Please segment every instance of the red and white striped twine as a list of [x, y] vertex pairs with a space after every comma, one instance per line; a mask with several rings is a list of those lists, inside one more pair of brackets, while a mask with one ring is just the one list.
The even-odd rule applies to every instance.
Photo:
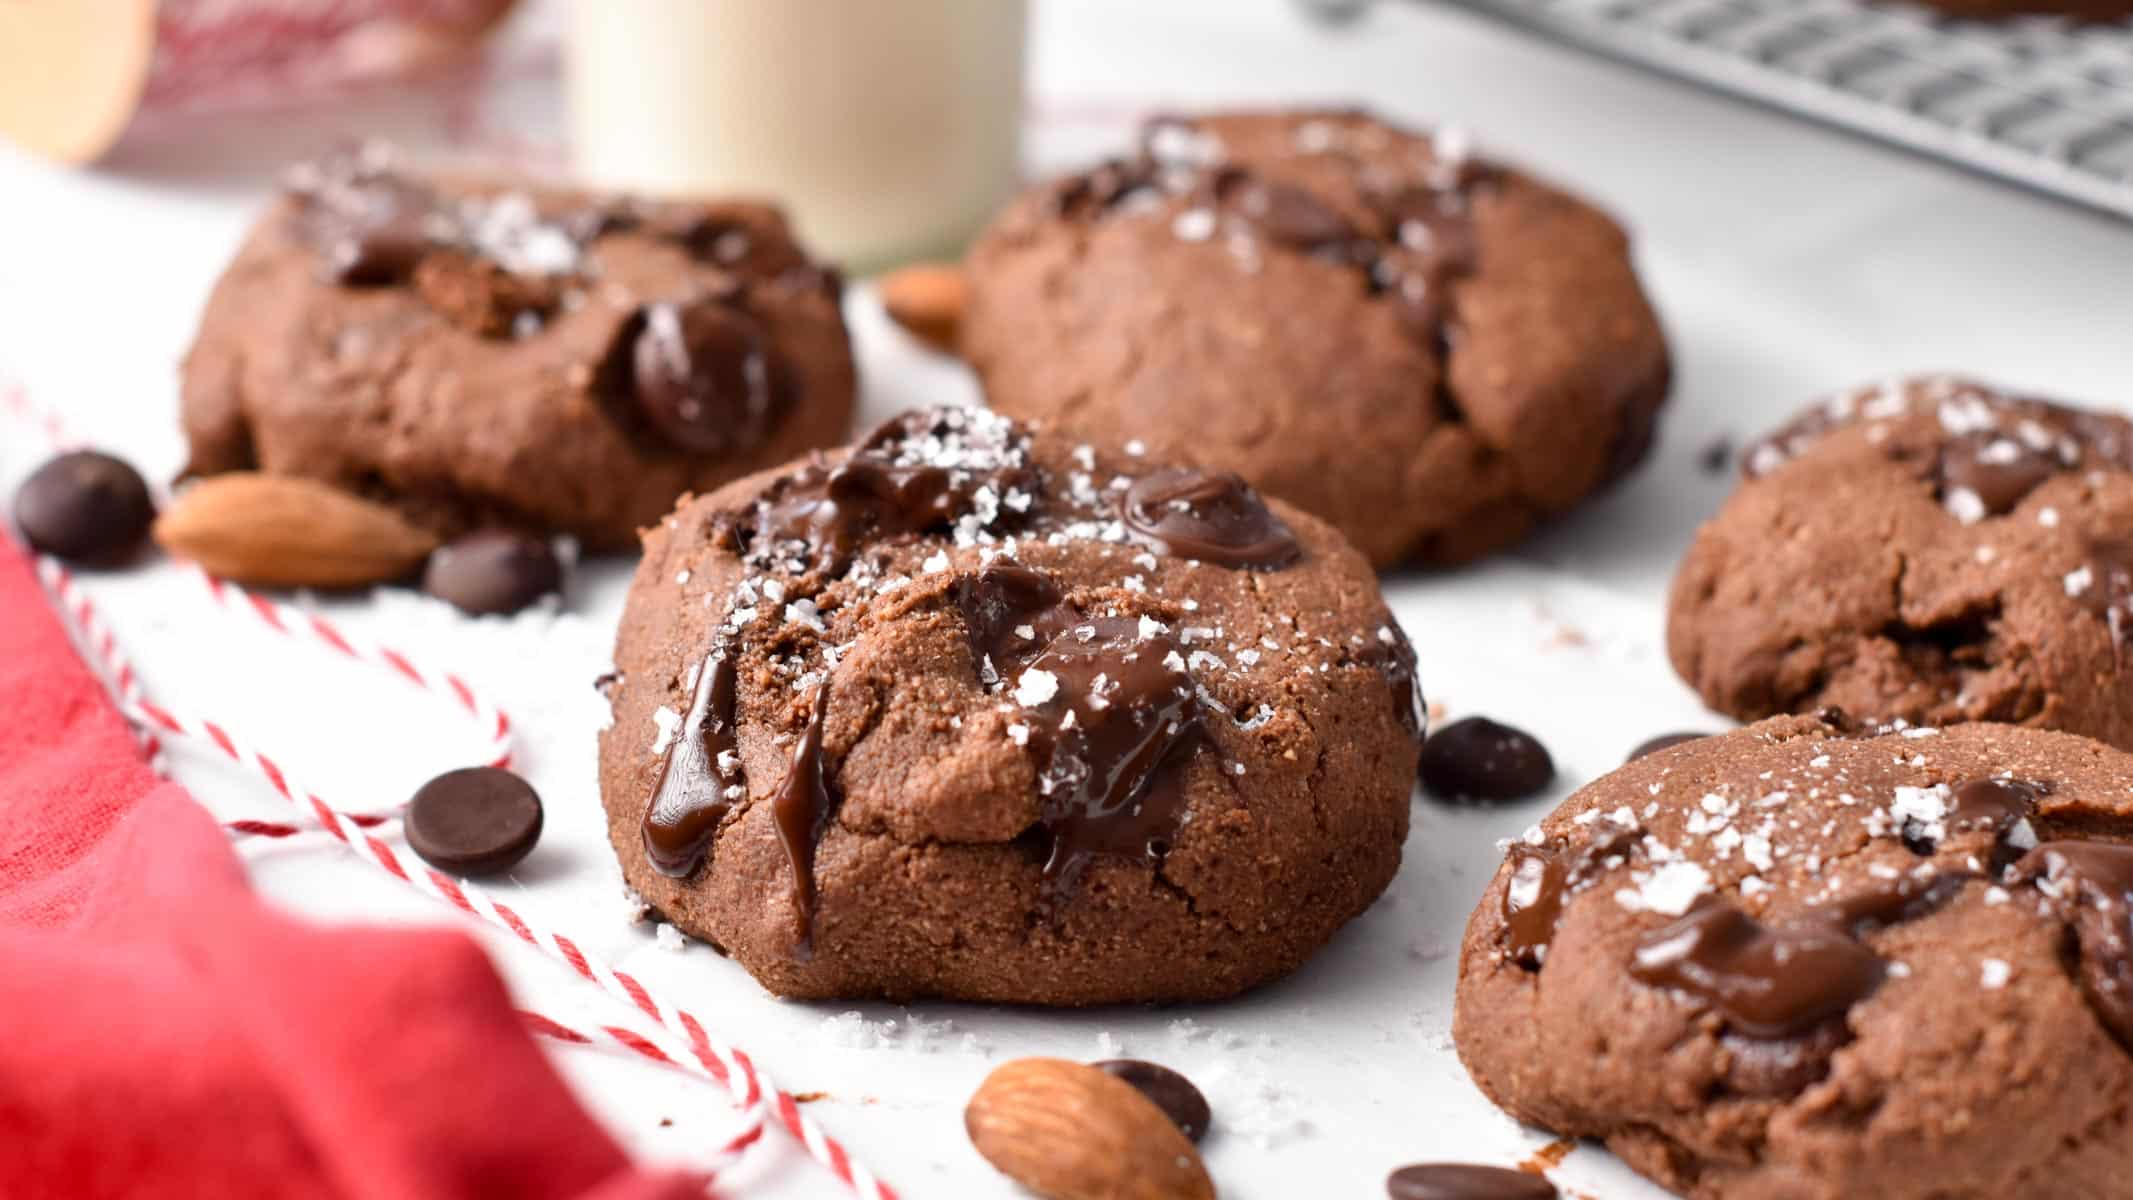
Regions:
[[[369, 832], [392, 817], [338, 810], [295, 782], [279, 761], [245, 742], [226, 723], [183, 715], [150, 700], [112, 630], [70, 571], [55, 559], [39, 555], [36, 569], [51, 601], [109, 685], [120, 711], [133, 723], [151, 764], [159, 760], [164, 736], [196, 740], [266, 780], [276, 794], [295, 807], [302, 824], [320, 829], [378, 868], [420, 891], [499, 928], [569, 966], [577, 974], [657, 1023], [675, 1050], [625, 1028], [601, 1027], [602, 1038], [653, 1061], [681, 1066], [722, 1086], [753, 1123], [719, 1151], [735, 1155], [758, 1141], [765, 1122], [783, 1128], [860, 1200], [898, 1200], [894, 1188], [880, 1180], [802, 1110], [794, 1095], [776, 1086], [742, 1050], [711, 1034], [695, 1015], [655, 996], [641, 981], [588, 953], [573, 939], [532, 921], [476, 885], [429, 869]], [[350, 659], [384, 667], [409, 685], [449, 697], [483, 728], [494, 765], [510, 761], [510, 718], [453, 673], [425, 667], [410, 655], [350, 638], [333, 623], [202, 574], [210, 593], [225, 609], [251, 616], [279, 633], [320, 644]], [[39, 429], [57, 446], [68, 442], [58, 417], [40, 412], [20, 385], [0, 377], [0, 406]], [[286, 836], [300, 831], [296, 824], [238, 820], [225, 825], [235, 833]], [[538, 1032], [564, 1041], [590, 1043], [597, 1039], [541, 1017]]]
[[[500, 928], [570, 967], [575, 973], [648, 1016], [685, 1048], [683, 1052], [745, 1110], [760, 1111], [802, 1143], [805, 1150], [862, 1200], [897, 1200], [895, 1189], [879, 1179], [801, 1109], [795, 1096], [773, 1084], [742, 1050], [712, 1035], [695, 1015], [657, 997], [638, 979], [605, 963], [565, 935], [531, 921], [478, 886], [412, 862], [396, 848], [367, 831], [383, 818], [338, 810], [295, 782], [278, 761], [243, 741], [224, 723], [179, 714], [148, 700], [95, 607], [62, 564], [41, 557], [38, 568], [60, 613], [103, 632], [81, 638], [93, 653], [110, 652], [103, 664], [114, 685], [121, 711], [159, 734], [201, 741], [266, 780], [280, 797], [373, 865], [421, 891]], [[286, 620], [287, 611], [224, 580], [216, 585], [263, 617], [270, 612]], [[411, 682], [432, 677], [404, 670], [383, 657], [368, 660], [386, 664]], [[130, 680], [130, 697], [115, 681]], [[348, 642], [350, 657], [365, 657]], [[268, 832], [247, 827], [240, 832]]]

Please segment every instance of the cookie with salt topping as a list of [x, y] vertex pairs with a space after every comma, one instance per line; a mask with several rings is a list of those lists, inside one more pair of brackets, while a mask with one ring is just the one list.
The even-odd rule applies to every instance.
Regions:
[[2020, 395], [1961, 378], [1932, 375], [1858, 389], [1821, 402], [1744, 452], [1742, 484], [1687, 551], [1672, 585], [1667, 643], [1674, 666], [1713, 708], [1745, 720], [1835, 705], [1861, 718], [1926, 724], [1986, 720], [2072, 731], [2133, 748], [2133, 487], [2133, 420]]
[[1138, 438], [1155, 456], [1240, 473], [1261, 490], [1327, 519], [1376, 563], [1456, 563], [1488, 555], [1582, 503], [1644, 459], [1669, 383], [1669, 358], [1662, 331], [1632, 266], [1627, 236], [1609, 216], [1566, 191], [1474, 154], [1458, 132], [1416, 133], [1356, 111], [1230, 111], [1150, 121], [1132, 154], [1033, 189], [1001, 214], [968, 255], [969, 300], [960, 343], [996, 409], [1076, 436], [1119, 443]]
[[1512, 842], [1467, 926], [1452, 1030], [1459, 1053], [1479, 1087], [1514, 1117], [1570, 1136], [1598, 1138], [1631, 1166], [1678, 1194], [1707, 1200], [2100, 1196], [2121, 1194], [2133, 1162], [2127, 1102], [2133, 1075], [2133, 756], [2075, 735], [1980, 723], [1940, 729], [1866, 726], [1831, 717], [1783, 717], [1646, 755], [1580, 790], [1538, 826]]
[[924, 997], [1056, 1005], [1220, 998], [1291, 971], [1381, 893], [1400, 862], [1422, 719], [1412, 651], [1381, 597], [1368, 562], [1331, 528], [1230, 476], [1189, 470], [1039, 432], [982, 409], [910, 412], [848, 450], [815, 456], [687, 502], [649, 533], [617, 638], [611, 724], [600, 737], [601, 785], [613, 844], [629, 884], [679, 928], [721, 947], [773, 992], [796, 997]]

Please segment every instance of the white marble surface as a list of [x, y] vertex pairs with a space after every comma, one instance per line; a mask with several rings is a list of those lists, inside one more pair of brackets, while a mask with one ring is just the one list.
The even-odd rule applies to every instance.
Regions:
[[[701, 944], [670, 952], [628, 920], [594, 798], [592, 735], [604, 712], [588, 683], [602, 667], [628, 564], [598, 564], [578, 574], [563, 613], [474, 622], [406, 593], [328, 603], [344, 621], [466, 671], [519, 718], [522, 766], [549, 801], [543, 847], [504, 886], [513, 898], [705, 1016], [795, 1090], [829, 1093], [809, 1109], [908, 1196], [1014, 1194], [966, 1145], [958, 1111], [992, 1064], [1024, 1053], [1158, 1057], [1200, 1081], [1218, 1114], [1207, 1157], [1225, 1196], [1371, 1195], [1390, 1166], [1439, 1156], [1511, 1163], [1547, 1139], [1493, 1111], [1466, 1080], [1447, 1039], [1456, 937], [1504, 837], [1654, 732], [1713, 723], [1664, 662], [1660, 600], [1674, 558], [1726, 487], [1695, 464], [1712, 436], [1753, 432], [1819, 391], [1900, 371], [1951, 368], [2089, 402], [2125, 405], [2133, 364], [2133, 227], [1562, 50], [1446, 8], [1385, 2], [1360, 23], [1333, 31], [1307, 26], [1280, 0], [1044, 0], [1034, 28], [1032, 160], [1047, 167], [1100, 153], [1142, 107], [1299, 99], [1367, 103], [1403, 117], [1467, 125], [1486, 147], [1578, 184], [1636, 230], [1641, 263], [1673, 337], [1680, 375], [1661, 447], [1647, 471], [1512, 557], [1467, 573], [1392, 577], [1387, 588], [1422, 657], [1426, 691], [1455, 715], [1482, 711], [1531, 727], [1557, 751], [1562, 785], [1552, 796], [1499, 812], [1454, 811], [1418, 801], [1406, 868], [1388, 896], [1295, 978], [1228, 1005], [1061, 1014], [931, 1005], [916, 1009], [779, 1003]], [[245, 122], [187, 140], [132, 145], [103, 171], [62, 174], [0, 149], [0, 371], [23, 380], [78, 431], [166, 477], [180, 462], [172, 381], [201, 300], [280, 163], [346, 133], [384, 130], [421, 146], [446, 130], [444, 102], [413, 93]], [[158, 567], [89, 581], [164, 700], [240, 724], [329, 800], [354, 809], [392, 803], [479, 744], [450, 714], [367, 673], [285, 645], [216, 612], [184, 572]], [[734, 1119], [709, 1086], [593, 1051], [565, 1050], [557, 1059], [617, 1134], [652, 1158], [698, 1160]], [[316, 836], [242, 850], [264, 892], [322, 918], [449, 922], [453, 917]], [[851, 300], [872, 417], [918, 400], [971, 394], [961, 370], [912, 348], [858, 289]], [[528, 952], [488, 939], [525, 1003], [579, 1024], [629, 1015]], [[222, 815], [272, 813], [265, 789], [196, 755], [180, 754], [179, 776]], [[553, 127], [553, 85], [536, 69], [491, 87], [489, 116], [510, 133]], [[766, 1152], [747, 1172], [748, 1195], [834, 1195], [827, 1178], [789, 1151]], [[1609, 1198], [1656, 1195], [1595, 1148], [1579, 1148], [1555, 1175], [1582, 1193]], [[3, 427], [0, 482], [10, 486], [43, 455], [34, 436]]]

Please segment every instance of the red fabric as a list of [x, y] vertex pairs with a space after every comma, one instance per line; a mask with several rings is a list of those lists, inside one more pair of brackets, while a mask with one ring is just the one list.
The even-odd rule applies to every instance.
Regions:
[[124, 724], [71, 648], [19, 547], [0, 532], [0, 1197], [280, 1197], [412, 1200], [508, 1197], [536, 1200], [658, 1200], [703, 1194], [700, 1178], [634, 1170], [614, 1141], [580, 1109], [520, 1025], [504, 988], [473, 941], [455, 932], [315, 927], [275, 913], [252, 894], [219, 826], [181, 790], [147, 771]]

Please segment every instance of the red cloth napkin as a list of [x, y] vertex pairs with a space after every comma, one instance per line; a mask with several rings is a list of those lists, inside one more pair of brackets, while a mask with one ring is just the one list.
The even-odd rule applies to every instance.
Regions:
[[50, 611], [22, 550], [0, 532], [0, 1197], [317, 1197], [416, 1200], [505, 1197], [533, 1200], [660, 1200], [703, 1194], [700, 1178], [634, 1170], [616, 1143], [580, 1109], [525, 1032], [501, 983], [473, 941], [457, 932], [317, 927], [275, 913], [252, 894], [219, 826], [178, 787], [158, 780]]

